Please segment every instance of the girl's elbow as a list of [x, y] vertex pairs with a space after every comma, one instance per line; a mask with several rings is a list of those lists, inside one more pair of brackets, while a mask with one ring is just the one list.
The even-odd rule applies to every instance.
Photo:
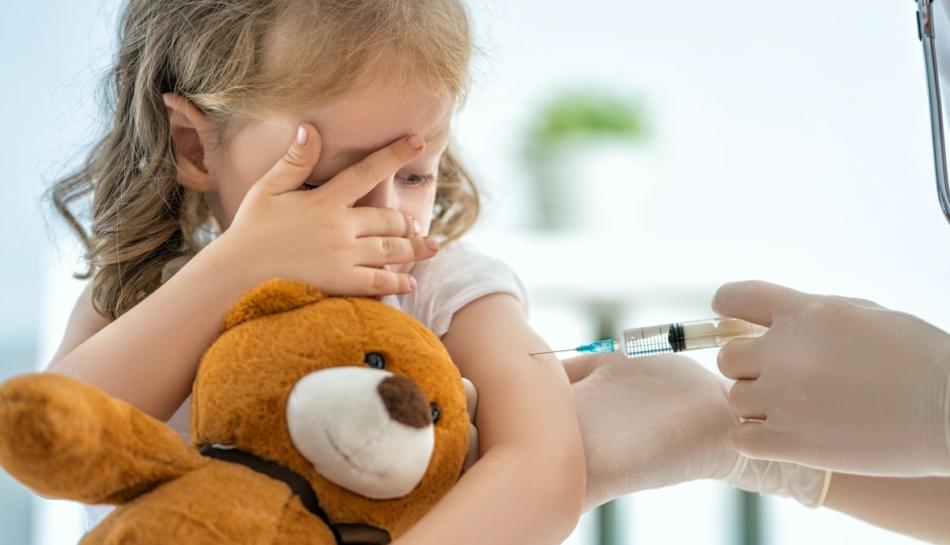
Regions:
[[565, 535], [569, 535], [573, 531], [582, 515], [586, 492], [586, 468], [582, 448], [576, 452], [572, 452], [567, 455], [561, 464], [558, 473], [561, 477], [557, 479], [547, 479], [552, 486], [549, 495], [556, 505], [551, 506], [552, 510], [558, 514], [558, 520], [563, 521]]
[[583, 513], [583, 509], [586, 496], [586, 468], [583, 457], [581, 455], [580, 465], [575, 467], [570, 483], [565, 501], [567, 513], [566, 515], [572, 522], [572, 529], [577, 523]]
[[562, 486], [557, 490], [552, 490], [551, 498], [556, 498], [555, 505], [550, 506], [552, 513], [556, 513], [555, 518], [558, 529], [557, 533], [561, 536], [562, 540], [567, 538], [575, 529], [582, 515], [585, 492], [584, 481], [580, 481], [582, 486], [578, 486], [576, 479], [570, 479], [568, 483], [563, 480], [551, 479], [555, 483], [559, 481]]

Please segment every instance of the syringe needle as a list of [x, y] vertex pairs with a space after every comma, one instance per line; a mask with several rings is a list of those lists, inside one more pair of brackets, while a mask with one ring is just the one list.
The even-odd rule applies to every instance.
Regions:
[[528, 355], [532, 356], [539, 355], [556, 353], [563, 352], [573, 352], [577, 350], [575, 349], [564, 349], [560, 350], [555, 350], [543, 352], [531, 353]]

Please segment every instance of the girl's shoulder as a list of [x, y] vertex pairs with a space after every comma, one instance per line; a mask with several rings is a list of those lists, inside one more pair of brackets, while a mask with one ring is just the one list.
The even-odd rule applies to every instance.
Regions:
[[418, 319], [440, 337], [447, 333], [453, 314], [476, 299], [496, 293], [506, 293], [515, 297], [527, 314], [528, 308], [528, 293], [517, 273], [505, 262], [479, 250], [467, 241], [453, 241], [444, 245], [436, 256], [428, 260], [416, 263], [411, 272], [418, 282], [416, 290], [408, 294], [387, 298], [387, 302], [394, 305]]
[[430, 275], [451, 276], [462, 275], [476, 278], [479, 274], [489, 274], [504, 271], [514, 274], [513, 270], [508, 264], [493, 256], [480, 250], [472, 243], [462, 240], [456, 240], [444, 244], [436, 256], [428, 260], [419, 262], [414, 266], [412, 271], [415, 276], [420, 277]]

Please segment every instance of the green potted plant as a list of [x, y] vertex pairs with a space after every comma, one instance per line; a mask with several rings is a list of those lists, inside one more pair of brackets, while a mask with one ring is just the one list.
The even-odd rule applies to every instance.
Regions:
[[[650, 137], [643, 106], [639, 101], [624, 95], [600, 91], [566, 90], [557, 93], [540, 107], [529, 123], [524, 143], [523, 154], [532, 176], [538, 215], [536, 224], [540, 229], [558, 231], [586, 230], [605, 223], [594, 219], [603, 215], [594, 200], [612, 199], [610, 192], [622, 182], [615, 178], [624, 176], [623, 169], [637, 160], [637, 150]], [[609, 214], [624, 213], [617, 209]]]

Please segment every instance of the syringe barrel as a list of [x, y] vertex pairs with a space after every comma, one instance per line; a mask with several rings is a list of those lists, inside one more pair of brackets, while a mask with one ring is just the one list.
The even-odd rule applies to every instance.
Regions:
[[635, 357], [697, 349], [719, 347], [734, 338], [759, 336], [768, 329], [739, 319], [727, 318], [712, 318], [709, 319], [622, 330], [620, 341], [620, 348], [627, 357]]
[[720, 347], [729, 340], [740, 337], [756, 337], [768, 330], [764, 327], [752, 324], [743, 320], [730, 318], [717, 318], [713, 319], [681, 323], [685, 339], [685, 350]]

